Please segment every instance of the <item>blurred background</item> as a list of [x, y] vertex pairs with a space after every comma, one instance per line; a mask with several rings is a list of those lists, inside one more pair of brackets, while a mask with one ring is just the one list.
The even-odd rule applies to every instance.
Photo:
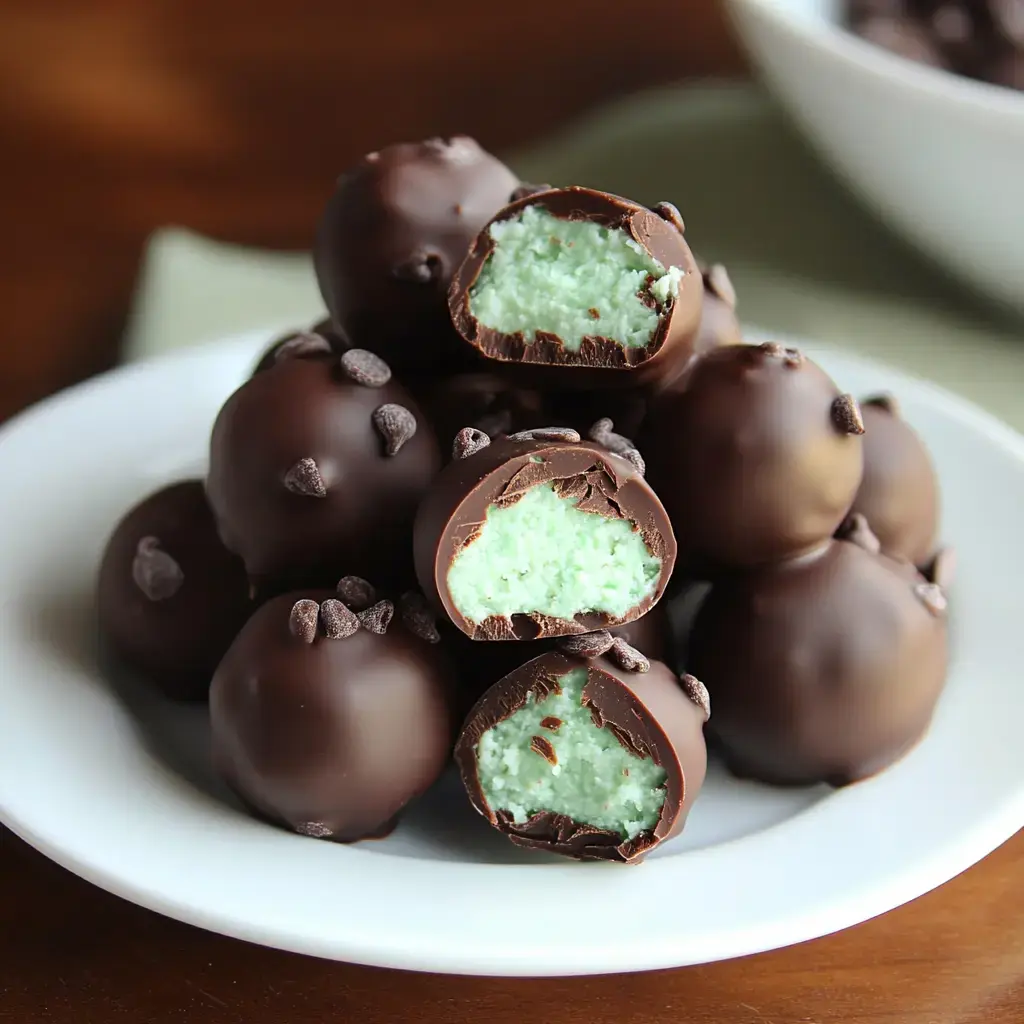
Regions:
[[565, 122], [613, 97], [686, 78], [743, 76], [746, 68], [717, 0], [646, 0], [645, 4], [589, 0], [521, 0], [512, 7], [469, 0], [393, 0], [385, 4], [353, 4], [340, 0], [304, 0], [289, 4], [243, 0], [0, 0], [0, 152], [4, 153], [0, 218], [4, 231], [0, 299], [3, 321], [0, 421], [46, 394], [114, 364], [148, 235], [160, 225], [179, 224], [222, 240], [282, 249], [305, 249], [336, 174], [357, 156], [386, 142], [457, 132], [473, 134], [488, 148], [503, 153], [546, 137]]

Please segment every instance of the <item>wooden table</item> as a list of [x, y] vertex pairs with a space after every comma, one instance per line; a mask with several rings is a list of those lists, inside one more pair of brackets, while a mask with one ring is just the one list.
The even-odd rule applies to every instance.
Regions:
[[[498, 149], [538, 138], [587, 106], [635, 88], [692, 75], [742, 71], [742, 63], [711, 0], [647, 0], [626, 23], [624, 0], [522, 0], [513, 7], [458, 0], [439, 5], [403, 0], [352, 9], [337, 0], [278, 5], [270, 0], [132, 0], [0, 0], [0, 149], [4, 154], [1, 205], [0, 308], [3, 312], [0, 417], [113, 362], [145, 237], [157, 225], [176, 222], [234, 241], [304, 248], [335, 171], [384, 139], [466, 131]], [[797, 948], [718, 965], [663, 973], [587, 980], [510, 981], [410, 975], [334, 964], [258, 948], [193, 929], [132, 906], [77, 879], [0, 829], [0, 1022], [69, 1024], [359, 1021], [363, 1024], [442, 1022], [637, 1024], [827, 1024], [1019, 1024], [1024, 1018], [1024, 839], [1021, 835], [950, 885], [878, 920]]]

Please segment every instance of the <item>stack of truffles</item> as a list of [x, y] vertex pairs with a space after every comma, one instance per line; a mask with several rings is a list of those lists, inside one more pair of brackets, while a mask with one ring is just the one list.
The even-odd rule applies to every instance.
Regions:
[[[734, 773], [773, 784], [850, 783], [887, 767], [924, 734], [946, 675], [948, 551], [936, 552], [938, 488], [927, 452], [888, 396], [858, 402], [801, 352], [777, 344], [743, 345], [727, 273], [693, 258], [678, 210], [667, 202], [650, 207], [583, 187], [528, 186], [468, 137], [393, 146], [368, 155], [338, 182], [315, 236], [316, 271], [329, 319], [276, 341], [221, 410], [212, 429], [208, 478], [170, 485], [131, 510], [109, 540], [97, 596], [103, 635], [110, 652], [173, 699], [209, 700], [215, 766], [253, 814], [307, 836], [345, 842], [384, 835], [454, 759], [472, 805], [515, 844], [578, 858], [633, 862], [680, 831], [706, 777], [706, 735]], [[685, 628], [669, 629], [666, 609], [694, 607], [695, 584], [704, 598]]]

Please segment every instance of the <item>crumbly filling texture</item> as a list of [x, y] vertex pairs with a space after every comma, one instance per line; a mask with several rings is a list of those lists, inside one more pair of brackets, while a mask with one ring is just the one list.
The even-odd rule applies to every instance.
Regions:
[[585, 336], [610, 338], [626, 349], [648, 346], [657, 328], [662, 305], [678, 295], [683, 269], [663, 266], [622, 229], [610, 229], [588, 220], [569, 221], [556, 217], [534, 204], [513, 217], [493, 224], [489, 232], [494, 245], [470, 293], [470, 310], [480, 324], [506, 334], [521, 333], [528, 344], [535, 341], [538, 330], [559, 336], [566, 350], [577, 353]]
[[536, 614], [570, 621], [579, 613], [603, 613], [619, 619], [654, 593], [661, 570], [661, 560], [650, 552], [639, 530], [627, 519], [610, 518], [576, 508], [579, 498], [557, 495], [553, 484], [541, 484], [527, 490], [513, 505], [490, 505], [478, 536], [458, 552], [447, 574], [447, 588], [454, 606], [463, 617], [476, 625], [493, 616], [510, 618], [517, 614]]
[[616, 833], [626, 842], [657, 824], [665, 799], [666, 771], [649, 758], [642, 758], [624, 748], [609, 729], [596, 726], [589, 709], [581, 705], [582, 692], [587, 680], [587, 669], [578, 668], [559, 678], [559, 689], [538, 700], [531, 691], [524, 706], [482, 734], [478, 746], [478, 775], [485, 799], [492, 810], [508, 812], [517, 824], [542, 811], [565, 814], [578, 822]]

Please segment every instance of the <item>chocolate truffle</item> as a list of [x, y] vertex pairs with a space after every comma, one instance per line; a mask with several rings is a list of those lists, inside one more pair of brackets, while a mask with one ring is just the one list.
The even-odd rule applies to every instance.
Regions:
[[577, 388], [632, 387], [651, 382], [665, 382], [680, 374], [691, 356], [701, 314], [702, 286], [695, 260], [683, 237], [677, 210], [662, 203], [657, 213], [626, 199], [578, 186], [531, 195], [506, 207], [479, 234], [448, 291], [452, 321], [469, 346], [491, 361], [516, 365], [521, 379], [542, 382], [545, 387]]
[[102, 641], [114, 657], [158, 686], [169, 698], [200, 701], [207, 696], [213, 671], [253, 608], [244, 567], [221, 543], [200, 480], [175, 483], [146, 498], [122, 519], [109, 540], [100, 565], [97, 594], [98, 624]]
[[938, 482], [930, 457], [920, 437], [901, 416], [897, 403], [891, 396], [883, 395], [870, 398], [860, 403], [864, 425], [864, 474], [851, 512], [863, 514], [880, 543], [882, 552], [904, 559], [923, 567], [934, 554], [938, 525], [939, 505]]
[[293, 331], [275, 339], [262, 355], [253, 370], [253, 374], [260, 373], [276, 364], [279, 359], [288, 357], [297, 353], [302, 355], [321, 354], [330, 352], [343, 353], [349, 346], [345, 339], [331, 324], [329, 320], [323, 320], [306, 331]]
[[683, 385], [654, 401], [637, 442], [647, 463], [647, 479], [664, 502], [676, 532], [681, 566], [694, 573], [766, 563], [809, 551], [831, 537], [851, 507], [861, 480], [863, 426], [856, 400], [841, 391], [819, 367], [796, 350], [776, 344], [731, 346], [713, 350], [695, 361]]
[[488, 690], [471, 711], [456, 745], [455, 758], [473, 806], [516, 845], [585, 860], [637, 862], [657, 845], [679, 833], [705, 778], [706, 750], [702, 729], [710, 710], [706, 689], [692, 676], [679, 680], [663, 663], [647, 661], [605, 632], [574, 637], [570, 651], [546, 653], [524, 664]]
[[824, 551], [717, 581], [700, 610], [690, 640], [688, 667], [705, 681], [716, 708], [710, 730], [734, 773], [769, 783], [791, 785], [826, 782], [838, 787], [872, 775], [894, 762], [918, 741], [927, 727], [944, 684], [947, 667], [946, 601], [941, 587], [927, 582], [910, 566], [849, 541], [831, 541]]
[[513, 173], [470, 138], [459, 136], [391, 146], [367, 155], [341, 179], [320, 220], [313, 253], [320, 291], [335, 324], [355, 345], [381, 354], [399, 373], [464, 362], [467, 354], [451, 326], [445, 297], [452, 277], [478, 232], [510, 199], [519, 182]]
[[544, 428], [489, 441], [485, 434], [468, 428], [457, 436], [453, 460], [437, 477], [421, 506], [415, 524], [414, 546], [417, 578], [428, 597], [466, 634], [478, 640], [526, 640], [584, 632], [629, 622], [643, 616], [661, 597], [674, 565], [675, 547], [671, 526], [658, 498], [643, 479], [638, 453], [619, 455], [564, 428]]
[[411, 527], [419, 501], [440, 465], [439, 451], [431, 431], [406, 390], [392, 378], [388, 364], [366, 350], [352, 349], [340, 356], [296, 353], [245, 383], [223, 406], [212, 432], [207, 490], [223, 543], [242, 557], [249, 575], [262, 591], [277, 592], [297, 586], [327, 585], [345, 569], [390, 583], [411, 576]]
[[246, 803], [259, 814], [304, 835], [344, 842], [386, 834], [404, 806], [434, 783], [450, 756], [452, 735], [449, 690], [450, 669], [440, 648], [413, 616], [399, 614], [389, 601], [378, 601], [357, 613], [331, 591], [304, 591], [276, 597], [261, 608], [245, 626], [217, 669], [209, 695], [214, 759], [217, 770]]

